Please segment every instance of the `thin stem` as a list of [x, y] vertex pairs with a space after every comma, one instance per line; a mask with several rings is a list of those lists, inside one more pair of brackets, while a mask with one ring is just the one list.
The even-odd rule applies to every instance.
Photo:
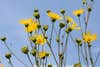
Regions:
[[65, 59], [64, 62], [64, 66], [66, 67], [66, 60], [67, 54], [65, 57], [64, 55], [68, 53], [66, 53], [68, 45], [68, 41], [69, 33], [68, 33], [66, 38], [64, 50], [63, 48], [62, 56], [63, 55]]
[[62, 60], [60, 62], [60, 55], [59, 57], [60, 51], [60, 37], [61, 27], [58, 32], [58, 36], [59, 40], [58, 45], [58, 51], [59, 61], [59, 67], [60, 67], [61, 64], [60, 63]]
[[27, 57], [29, 61], [30, 62], [32, 67], [33, 67], [32, 61], [31, 60], [29, 54], [27, 54]]
[[50, 37], [50, 45], [51, 45], [53, 33], [54, 26], [54, 22], [52, 22], [52, 27]]
[[89, 67], [88, 58], [87, 51], [87, 47], [85, 42], [84, 41], [84, 45], [85, 55], [85, 59], [87, 63], [87, 67]]
[[96, 67], [94, 66], [94, 62], [92, 56], [91, 47], [88, 47], [89, 54], [90, 58], [90, 61], [92, 65], [92, 67]]
[[85, 65], [86, 63], [85, 56], [84, 55], [82, 45], [81, 48], [81, 52]]
[[97, 62], [99, 57], [100, 57], [100, 51], [99, 51], [96, 58], [95, 62], [95, 66]]
[[47, 63], [47, 58], [46, 56], [45, 67], [46, 67]]
[[83, 35], [82, 27], [80, 19], [80, 17], [78, 17], [80, 28], [81, 26], [80, 32], [81, 30], [81, 35]]
[[18, 61], [24, 65], [26, 66], [24, 67], [28, 67], [27, 64], [26, 64], [21, 60], [19, 60], [21, 59], [17, 57], [8, 46], [6, 42], [4, 42], [4, 44], [6, 47], [10, 52], [14, 57], [15, 55], [15, 57]]
[[80, 46], [78, 44], [78, 57], [79, 63], [81, 63], [80, 56], [80, 47], [79, 49]]
[[14, 67], [12, 63], [11, 59], [9, 59], [9, 63], [11, 64], [11, 67]]

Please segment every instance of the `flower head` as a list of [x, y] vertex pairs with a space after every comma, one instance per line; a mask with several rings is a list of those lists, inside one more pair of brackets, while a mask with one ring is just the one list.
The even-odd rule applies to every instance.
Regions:
[[36, 31], [38, 28], [38, 24], [40, 23], [36, 22], [32, 22], [34, 23], [30, 23], [28, 26], [28, 27], [25, 28], [25, 31], [29, 32]]
[[49, 10], [48, 9], [47, 14], [51, 19], [56, 20], [61, 20], [62, 18], [60, 15]]
[[87, 42], [88, 44], [91, 43], [91, 42], [96, 40], [97, 39], [97, 35], [96, 34], [92, 34], [89, 32], [87, 32], [83, 34], [83, 38], [84, 42]]
[[39, 51], [38, 57], [42, 59], [44, 59], [44, 58], [49, 56], [49, 53], [45, 51], [41, 51], [40, 53]]
[[30, 36], [30, 40], [33, 40], [31, 41], [35, 40], [35, 44], [44, 45], [46, 43], [46, 39], [42, 34], [38, 35], [39, 34], [34, 34], [31, 38]]
[[78, 17], [82, 14], [84, 13], [84, 9], [82, 7], [81, 9], [75, 10], [73, 11], [73, 15], [78, 16]]
[[0, 67], [4, 67], [4, 64], [1, 64]]
[[33, 19], [31, 18], [27, 19], [23, 19], [19, 21], [21, 23], [19, 24], [27, 25], [33, 22]]
[[74, 22], [73, 18], [69, 17], [70, 16], [65, 16], [65, 20], [66, 19], [68, 23], [71, 22], [73, 23]]
[[77, 23], [74, 22], [73, 24], [69, 25], [69, 29], [70, 28], [73, 30], [80, 30], [80, 28], [77, 24]]

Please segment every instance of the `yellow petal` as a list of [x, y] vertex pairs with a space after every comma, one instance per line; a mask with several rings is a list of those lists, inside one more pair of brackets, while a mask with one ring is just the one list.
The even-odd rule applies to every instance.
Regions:
[[74, 11], [73, 10], [73, 15], [77, 16], [83, 14], [84, 13], [84, 9], [82, 8]]
[[60, 20], [62, 19], [62, 17], [56, 13], [50, 12], [47, 13], [47, 14], [51, 19]]
[[4, 64], [1, 64], [0, 67], [4, 67]]

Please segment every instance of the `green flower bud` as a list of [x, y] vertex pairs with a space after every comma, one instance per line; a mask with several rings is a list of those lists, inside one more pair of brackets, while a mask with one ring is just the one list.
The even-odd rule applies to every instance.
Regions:
[[69, 33], [73, 30], [71, 28], [67, 28], [65, 31], [67, 33]]
[[34, 43], [36, 42], [36, 38], [35, 37], [31, 37], [28, 39]]
[[66, 11], [63, 9], [59, 12], [62, 14], [65, 14]]
[[27, 54], [28, 54], [29, 51], [27, 46], [23, 46], [21, 49], [22, 53]]
[[77, 38], [76, 41], [76, 43], [80, 46], [82, 46], [82, 40]]
[[90, 7], [88, 7], [88, 12], [91, 12], [92, 10], [92, 8]]
[[60, 59], [63, 59], [64, 57], [62, 53], [59, 54]]
[[12, 58], [11, 57], [11, 53], [9, 52], [5, 54], [5, 57], [8, 59]]
[[59, 42], [60, 38], [59, 40], [59, 37], [56, 37], [56, 42]]
[[39, 23], [37, 27], [38, 27], [39, 30], [41, 27], [41, 25]]
[[1, 37], [0, 40], [4, 42], [4, 40], [5, 42], [7, 38], [5, 37]]
[[64, 28], [65, 26], [65, 24], [61, 22], [59, 25], [60, 28]]
[[48, 51], [46, 54], [46, 57], [49, 57], [50, 53]]
[[45, 39], [48, 39], [48, 36], [45, 36]]
[[48, 29], [48, 25], [44, 25], [43, 28], [44, 31], [47, 31]]
[[40, 16], [39, 12], [36, 12], [33, 14], [36, 19], [39, 19], [40, 17]]
[[39, 12], [37, 8], [35, 8], [34, 12]]
[[36, 56], [36, 50], [34, 49], [32, 49], [30, 53], [34, 56]]
[[52, 67], [52, 64], [48, 64], [48, 67]]
[[86, 0], [82, 0], [82, 3], [85, 4], [86, 4]]
[[74, 67], [82, 67], [80, 63], [76, 63], [75, 65], [74, 63]]

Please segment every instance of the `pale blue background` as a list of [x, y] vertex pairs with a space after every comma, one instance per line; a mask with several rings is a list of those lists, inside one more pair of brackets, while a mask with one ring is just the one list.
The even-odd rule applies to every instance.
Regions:
[[[67, 10], [67, 14], [71, 16], [75, 19], [75, 15], [74, 17], [71, 13], [73, 10], [81, 8], [81, 0], [0, 0], [0, 36], [7, 36], [8, 38], [8, 43], [13, 44], [12, 46], [11, 44], [11, 49], [15, 51], [19, 58], [20, 56], [22, 60], [26, 63], [28, 63], [26, 58], [24, 54], [23, 54], [19, 51], [21, 46], [22, 46], [27, 44], [26, 39], [26, 35], [24, 31], [23, 30], [23, 26], [19, 24], [19, 20], [21, 19], [25, 19], [26, 18], [32, 17], [32, 16], [34, 9], [34, 8], [38, 8], [40, 11], [41, 17], [42, 15], [41, 21], [43, 24], [47, 23], [45, 24], [50, 24], [50, 20], [46, 15], [46, 10], [49, 9], [50, 9], [55, 12], [60, 13], [58, 12], [62, 9], [66, 9]], [[100, 8], [99, 6], [100, 2], [99, 0], [95, 0], [95, 3], [92, 14], [90, 18], [92, 20], [88, 21], [90, 22], [90, 24], [88, 28], [91, 30], [89, 31], [96, 32], [98, 36], [97, 41], [92, 44], [94, 44], [92, 50], [93, 48], [93, 55], [95, 59], [97, 53], [100, 49], [100, 42], [99, 44], [100, 38], [100, 32], [99, 27], [100, 29]], [[77, 57], [76, 59], [77, 54], [75, 50], [76, 50], [74, 46], [73, 45], [72, 47], [73, 43], [70, 43], [69, 49], [70, 55], [69, 53], [68, 58], [69, 56], [67, 64], [70, 65], [71, 65], [77, 62]], [[5, 52], [7, 52], [8, 51], [2, 43], [0, 41], [0, 55], [2, 59], [1, 59], [3, 64], [5, 64], [5, 67], [9, 67], [9, 65], [4, 57]], [[13, 58], [12, 59], [14, 60], [12, 60], [14, 64], [14, 67], [25, 67]], [[52, 61], [52, 57], [50, 57], [49, 62], [50, 64], [50, 62], [54, 64], [55, 64], [53, 60]], [[96, 66], [97, 67], [99, 67], [100, 65], [100, 57], [99, 60]], [[75, 36], [79, 36], [78, 35], [74, 33]], [[77, 23], [77, 18], [76, 21]]]

